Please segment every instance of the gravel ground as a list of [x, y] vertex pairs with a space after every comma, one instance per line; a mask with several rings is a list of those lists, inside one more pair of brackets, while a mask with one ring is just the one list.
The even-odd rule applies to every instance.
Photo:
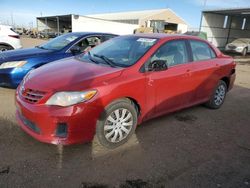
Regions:
[[205, 188], [209, 187], [238, 188], [250, 188], [250, 86], [250, 63], [238, 63], [237, 70], [237, 77], [235, 87], [228, 94], [225, 102], [220, 110], [210, 110], [200, 105], [148, 121], [139, 126], [133, 138], [125, 145], [115, 150], [104, 149], [95, 142], [64, 147], [45, 144], [38, 142], [22, 131], [16, 123], [14, 116], [15, 109], [14, 104], [14, 90], [0, 88], [0, 161], [0, 188], [15, 187], [46, 187], [107, 188], [111, 187], [130, 188], [172, 187], [183, 188]]

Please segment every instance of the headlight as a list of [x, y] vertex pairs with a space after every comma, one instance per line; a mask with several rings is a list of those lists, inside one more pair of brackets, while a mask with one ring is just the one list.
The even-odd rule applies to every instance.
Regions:
[[23, 66], [23, 65], [27, 63], [27, 61], [10, 61], [12, 62], [7, 62], [3, 63], [0, 65], [0, 69], [14, 68]]
[[245, 47], [239, 46], [241, 47], [237, 47], [238, 50], [241, 50]]
[[52, 95], [46, 103], [48, 105], [50, 105], [65, 106], [63, 107], [73, 105], [82, 102], [87, 101], [94, 97], [97, 92], [96, 90], [89, 90], [91, 91], [81, 92], [59, 92], [55, 93], [53, 96]]

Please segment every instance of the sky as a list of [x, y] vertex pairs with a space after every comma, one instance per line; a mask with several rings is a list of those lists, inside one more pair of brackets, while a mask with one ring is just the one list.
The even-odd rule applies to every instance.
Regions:
[[0, 0], [0, 24], [7, 24], [11, 25], [13, 23], [20, 26], [30, 27], [31, 26], [36, 27], [36, 17], [41, 16], [57, 15], [66, 14], [76, 14], [83, 15], [99, 13], [105, 13], [127, 11], [145, 10], [156, 9], [169, 8], [173, 10], [174, 12], [185, 20], [191, 28], [198, 28], [200, 23], [201, 11], [205, 9], [230, 8], [250, 7], [250, 0], [21, 0]]

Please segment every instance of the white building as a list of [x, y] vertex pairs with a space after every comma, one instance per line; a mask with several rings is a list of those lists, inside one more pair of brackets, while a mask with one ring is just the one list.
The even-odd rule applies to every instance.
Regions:
[[150, 27], [151, 21], [161, 21], [164, 25], [164, 30], [178, 31], [181, 33], [185, 33], [188, 27], [186, 23], [182, 18], [178, 16], [170, 9], [161, 9], [157, 10], [147, 10], [143, 11], [123, 12], [117, 13], [99, 14], [82, 16], [78, 15], [71, 14], [67, 15], [49, 16], [45, 17], [37, 17], [37, 27], [38, 31], [47, 30], [51, 30], [55, 31], [59, 33], [63, 30], [71, 30], [72, 32], [76, 32], [80, 31], [85, 32], [91, 31], [96, 32], [107, 32], [116, 34], [120, 35], [129, 34], [133, 34], [134, 30], [142, 26], [146, 27]]
[[150, 21], [155, 21], [159, 20], [160, 21], [164, 21], [164, 29], [167, 30], [178, 31], [182, 33], [184, 33], [187, 31], [188, 27], [187, 23], [180, 17], [174, 12], [170, 9], [157, 9], [155, 10], [134, 11], [126, 12], [113, 13], [99, 14], [87, 15], [87, 16], [95, 18], [99, 18], [117, 22], [124, 23], [133, 24], [146, 27], [150, 27], [149, 22]]

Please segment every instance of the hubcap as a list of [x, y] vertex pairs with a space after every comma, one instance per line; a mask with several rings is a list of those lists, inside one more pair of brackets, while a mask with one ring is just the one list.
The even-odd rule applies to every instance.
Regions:
[[117, 143], [121, 141], [126, 138], [129, 134], [133, 126], [133, 118], [132, 113], [128, 110], [124, 108], [121, 108], [117, 109], [110, 114], [106, 120], [104, 127], [104, 133], [105, 137], [108, 141], [113, 143]]
[[215, 93], [214, 100], [214, 101], [217, 106], [221, 105], [225, 97], [226, 91], [226, 89], [224, 85], [220, 85], [217, 89]]

